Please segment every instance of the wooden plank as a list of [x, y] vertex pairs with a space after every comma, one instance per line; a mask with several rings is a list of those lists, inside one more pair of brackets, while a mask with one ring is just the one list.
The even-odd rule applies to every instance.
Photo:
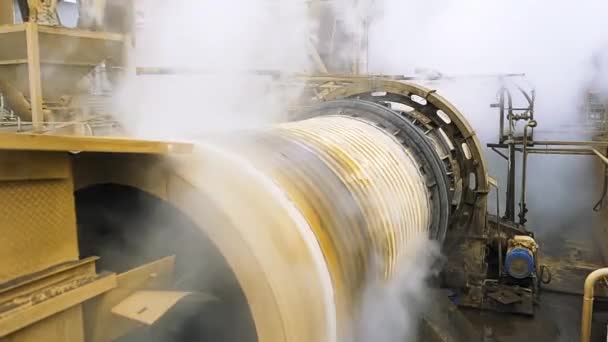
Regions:
[[77, 153], [80, 152], [103, 152], [126, 153], [157, 154], [188, 153], [192, 151], [194, 145], [187, 143], [153, 141], [122, 138], [93, 137], [61, 136], [30, 134], [0, 133], [0, 150], [39, 151], [60, 151]]
[[33, 128], [34, 131], [41, 131], [43, 128], [44, 120], [42, 91], [40, 67], [40, 52], [39, 45], [38, 24], [30, 22], [26, 24], [26, 41], [27, 47], [28, 69], [30, 100], [32, 116]]

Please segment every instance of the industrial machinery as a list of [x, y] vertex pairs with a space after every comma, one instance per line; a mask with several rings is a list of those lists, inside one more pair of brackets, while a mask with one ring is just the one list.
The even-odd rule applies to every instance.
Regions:
[[[225, 258], [228, 265], [216, 272], [227, 273], [227, 284], [213, 284], [233, 293], [234, 305], [252, 316], [243, 318], [243, 325], [254, 325], [258, 340], [341, 340], [349, 327], [359, 291], [371, 277], [390, 278], [415, 237], [430, 235], [440, 241], [444, 240], [450, 223], [450, 211], [458, 209], [466, 213], [465, 204], [452, 201], [451, 183], [463, 181], [448, 174], [445, 162], [450, 158], [438, 155], [436, 148], [445, 149], [446, 139], [434, 146], [424, 133], [400, 114], [373, 102], [358, 100], [335, 100], [315, 105], [300, 114], [297, 122], [278, 126], [270, 131], [247, 135], [233, 143], [247, 147], [236, 149], [254, 157], [236, 157], [213, 146], [202, 146], [192, 155], [177, 157], [176, 166], [167, 165], [162, 158], [143, 155], [153, 153], [181, 152], [189, 146], [113, 139], [17, 135], [12, 142], [16, 150], [50, 150], [55, 152], [36, 152], [62, 159], [67, 173], [54, 175], [65, 185], [56, 190], [65, 195], [76, 189], [76, 210], [79, 226], [78, 233], [71, 217], [72, 229], [63, 231], [70, 223], [58, 219], [54, 225], [67, 236], [57, 242], [73, 241], [72, 249], [53, 261], [42, 250], [47, 241], [40, 235], [41, 253], [46, 263], [68, 262], [64, 267], [72, 268], [82, 261], [68, 261], [79, 255], [98, 255], [103, 269], [128, 271], [119, 274], [97, 275], [92, 267], [95, 259], [85, 259], [90, 271], [75, 279], [75, 291], [86, 292], [81, 299], [96, 297], [73, 315], [84, 313], [86, 339], [105, 340], [120, 336], [125, 330], [103, 328], [108, 320], [116, 320], [115, 328], [127, 317], [138, 322], [156, 323], [154, 319], [137, 317], [143, 312], [165, 310], [189, 294], [201, 292], [216, 294], [189, 258]], [[122, 219], [125, 210], [135, 210], [115, 197], [124, 196], [124, 189], [108, 183], [144, 190], [168, 201], [208, 235], [219, 250], [219, 255], [188, 255], [192, 246], [164, 242], [168, 248], [154, 249], [163, 257], [163, 250], [175, 254], [176, 270], [185, 282], [166, 280], [174, 259], [164, 259], [138, 269], [127, 270], [147, 258], [127, 256], [143, 253], [146, 245], [160, 243], [153, 234], [140, 233], [143, 246], [137, 247], [137, 233], [111, 223], [108, 212], [130, 225], [146, 226], [145, 221]], [[59, 310], [66, 308], [53, 303], [77, 295], [60, 282], [65, 292], [55, 289], [43, 303]], [[14, 184], [17, 196], [26, 196], [33, 182], [47, 188], [58, 181], [22, 180]], [[7, 313], [8, 318], [20, 314], [27, 324], [36, 322], [36, 315], [18, 305]], [[19, 159], [27, 152], [7, 152], [15, 159], [16, 169], [40, 167]], [[439, 105], [450, 115], [455, 115], [442, 99], [430, 92], [425, 100]], [[39, 279], [55, 276], [55, 268], [39, 270], [20, 267], [18, 271], [40, 271]], [[24, 326], [8, 321], [3, 334], [19, 334]], [[25, 275], [13, 283], [16, 292], [32, 280]], [[373, 256], [381, 259], [381, 268], [374, 274], [370, 263]], [[177, 229], [178, 223], [168, 214], [168, 225]], [[32, 221], [32, 229], [50, 229]], [[198, 238], [190, 236], [176, 239], [195, 242]], [[285, 319], [302, 315], [315, 320]], [[423, 96], [421, 88], [405, 85]], [[33, 244], [32, 237], [28, 235], [22, 243]], [[68, 199], [64, 211], [74, 210]], [[44, 175], [31, 174], [27, 177], [46, 179]], [[48, 209], [61, 214], [54, 205]], [[80, 151], [70, 157], [67, 151]], [[212, 248], [206, 248], [204, 254], [211, 254]], [[449, 122], [460, 122], [456, 115]], [[30, 306], [34, 298], [23, 303]]]
[[[340, 35], [338, 21], [326, 13], [322, 3], [311, 4], [311, 11], [320, 13], [333, 32], [309, 49], [318, 73], [281, 76], [305, 90], [286, 122], [233, 135], [217, 135], [195, 142], [162, 142], [116, 137], [124, 133], [103, 102], [111, 94], [107, 87], [126, 66], [124, 52], [130, 44], [133, 10], [110, 2], [108, 12], [84, 18], [77, 28], [65, 28], [54, 14], [56, 2], [36, 1], [52, 14], [41, 20], [22, 1], [0, 1], [0, 60], [0, 129], [0, 218], [0, 341], [358, 341], [365, 324], [360, 318], [368, 285], [393, 281], [406, 262], [422, 258], [438, 245], [441, 250], [440, 270], [428, 282], [433, 303], [421, 313], [420, 329], [410, 338], [425, 341], [489, 341], [499, 339], [473, 318], [470, 310], [499, 311], [506, 322], [521, 320], [505, 314], [519, 314], [532, 322], [543, 301], [541, 291], [554, 274], [541, 255], [542, 247], [526, 224], [526, 157], [533, 153], [564, 153], [596, 155], [605, 163], [608, 158], [595, 147], [606, 142], [535, 141], [534, 92], [515, 87], [526, 100], [526, 106], [516, 107], [509, 87], [499, 91], [500, 134], [497, 143], [488, 145], [507, 160], [506, 207], [503, 215], [497, 195], [496, 213], [488, 213], [488, 194], [500, 185], [490, 176], [482, 145], [462, 113], [433, 89], [422, 86], [415, 77], [360, 75], [365, 60], [358, 52], [366, 47], [365, 32], [353, 38], [352, 54], [336, 56], [330, 40]], [[605, 274], [599, 271], [586, 284], [582, 339], [589, 339], [594, 283]], [[523, 154], [519, 214], [516, 219], [516, 154]], [[136, 73], [161, 75], [186, 72], [177, 68], [138, 68]], [[20, 9], [24, 23], [15, 23], [14, 15]], [[576, 144], [586, 148], [548, 148]], [[523, 132], [515, 129], [517, 121], [524, 123]], [[255, 72], [275, 78], [274, 72]], [[62, 45], [74, 48], [67, 55]]]

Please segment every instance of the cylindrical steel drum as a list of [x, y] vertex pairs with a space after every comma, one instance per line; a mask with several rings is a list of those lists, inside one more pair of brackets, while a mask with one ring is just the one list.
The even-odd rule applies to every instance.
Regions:
[[222, 212], [222, 220], [207, 224], [204, 228], [232, 267], [245, 293], [254, 320], [259, 341], [345, 341], [352, 336], [352, 325], [361, 292], [370, 280], [389, 279], [396, 273], [410, 242], [421, 237], [441, 240], [445, 233], [449, 211], [448, 187], [441, 161], [422, 132], [396, 113], [379, 105], [361, 101], [336, 101], [310, 109], [294, 121], [259, 130], [240, 133], [237, 137], [199, 144], [196, 157], [181, 161], [177, 174], [194, 186]]

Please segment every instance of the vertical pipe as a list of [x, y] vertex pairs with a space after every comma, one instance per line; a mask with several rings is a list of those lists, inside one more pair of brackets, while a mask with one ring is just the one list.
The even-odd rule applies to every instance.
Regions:
[[503, 265], [502, 256], [502, 237], [501, 235], [502, 231], [500, 213], [500, 190], [497, 183], [489, 183], [494, 187], [496, 191], [496, 219], [497, 229], [496, 229], [498, 248], [498, 269], [499, 277], [502, 276], [502, 269]]
[[524, 143], [522, 157], [522, 179], [520, 199], [520, 203], [519, 222], [521, 225], [525, 225], [526, 221], [526, 212], [527, 210], [525, 201], [526, 193], [527, 166], [527, 140], [525, 136], [527, 133], [527, 125], [524, 129]]
[[505, 89], [503, 86], [500, 91], [500, 96], [499, 100], [500, 110], [499, 132], [499, 143], [503, 143], [505, 139], [504, 138], [504, 132], [505, 110]]
[[511, 221], [515, 222], [515, 151], [515, 147], [513, 129], [513, 103], [511, 94], [507, 91], [506, 92], [508, 103], [508, 141], [509, 139], [508, 146], [508, 176], [507, 183], [506, 206], [505, 217]]
[[40, 60], [39, 37], [38, 28], [38, 24], [34, 22], [30, 22], [26, 24], [26, 39], [27, 51], [28, 69], [30, 100], [31, 112], [34, 131], [42, 131], [43, 129], [44, 116], [43, 111], [43, 98], [41, 81]]
[[533, 128], [537, 125], [536, 121], [532, 120], [526, 124], [524, 128], [523, 145], [522, 168], [522, 178], [521, 193], [520, 204], [519, 223], [523, 226], [526, 222], [526, 215], [527, 211], [525, 199], [526, 197], [527, 169], [528, 139], [528, 128]]
[[594, 271], [588, 275], [585, 281], [584, 286], [584, 293], [582, 310], [581, 325], [581, 342], [590, 342], [591, 338], [591, 326], [593, 309], [594, 293], [594, 287], [596, 282], [601, 279], [608, 276], [608, 268], [603, 268]]
[[508, 173], [507, 184], [506, 203], [505, 216], [508, 220], [513, 221], [515, 220], [515, 147], [513, 143], [509, 143], [508, 150]]

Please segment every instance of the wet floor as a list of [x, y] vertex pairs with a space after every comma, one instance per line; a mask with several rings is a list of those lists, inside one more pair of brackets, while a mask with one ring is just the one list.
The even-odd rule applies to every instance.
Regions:
[[554, 342], [570, 342], [579, 341], [581, 297], [577, 296], [551, 293], [543, 293], [541, 297], [535, 316], [531, 317], [496, 313], [491, 312], [470, 310], [464, 311], [465, 315], [479, 331], [484, 331], [498, 341], [505, 342], [517, 341]]

